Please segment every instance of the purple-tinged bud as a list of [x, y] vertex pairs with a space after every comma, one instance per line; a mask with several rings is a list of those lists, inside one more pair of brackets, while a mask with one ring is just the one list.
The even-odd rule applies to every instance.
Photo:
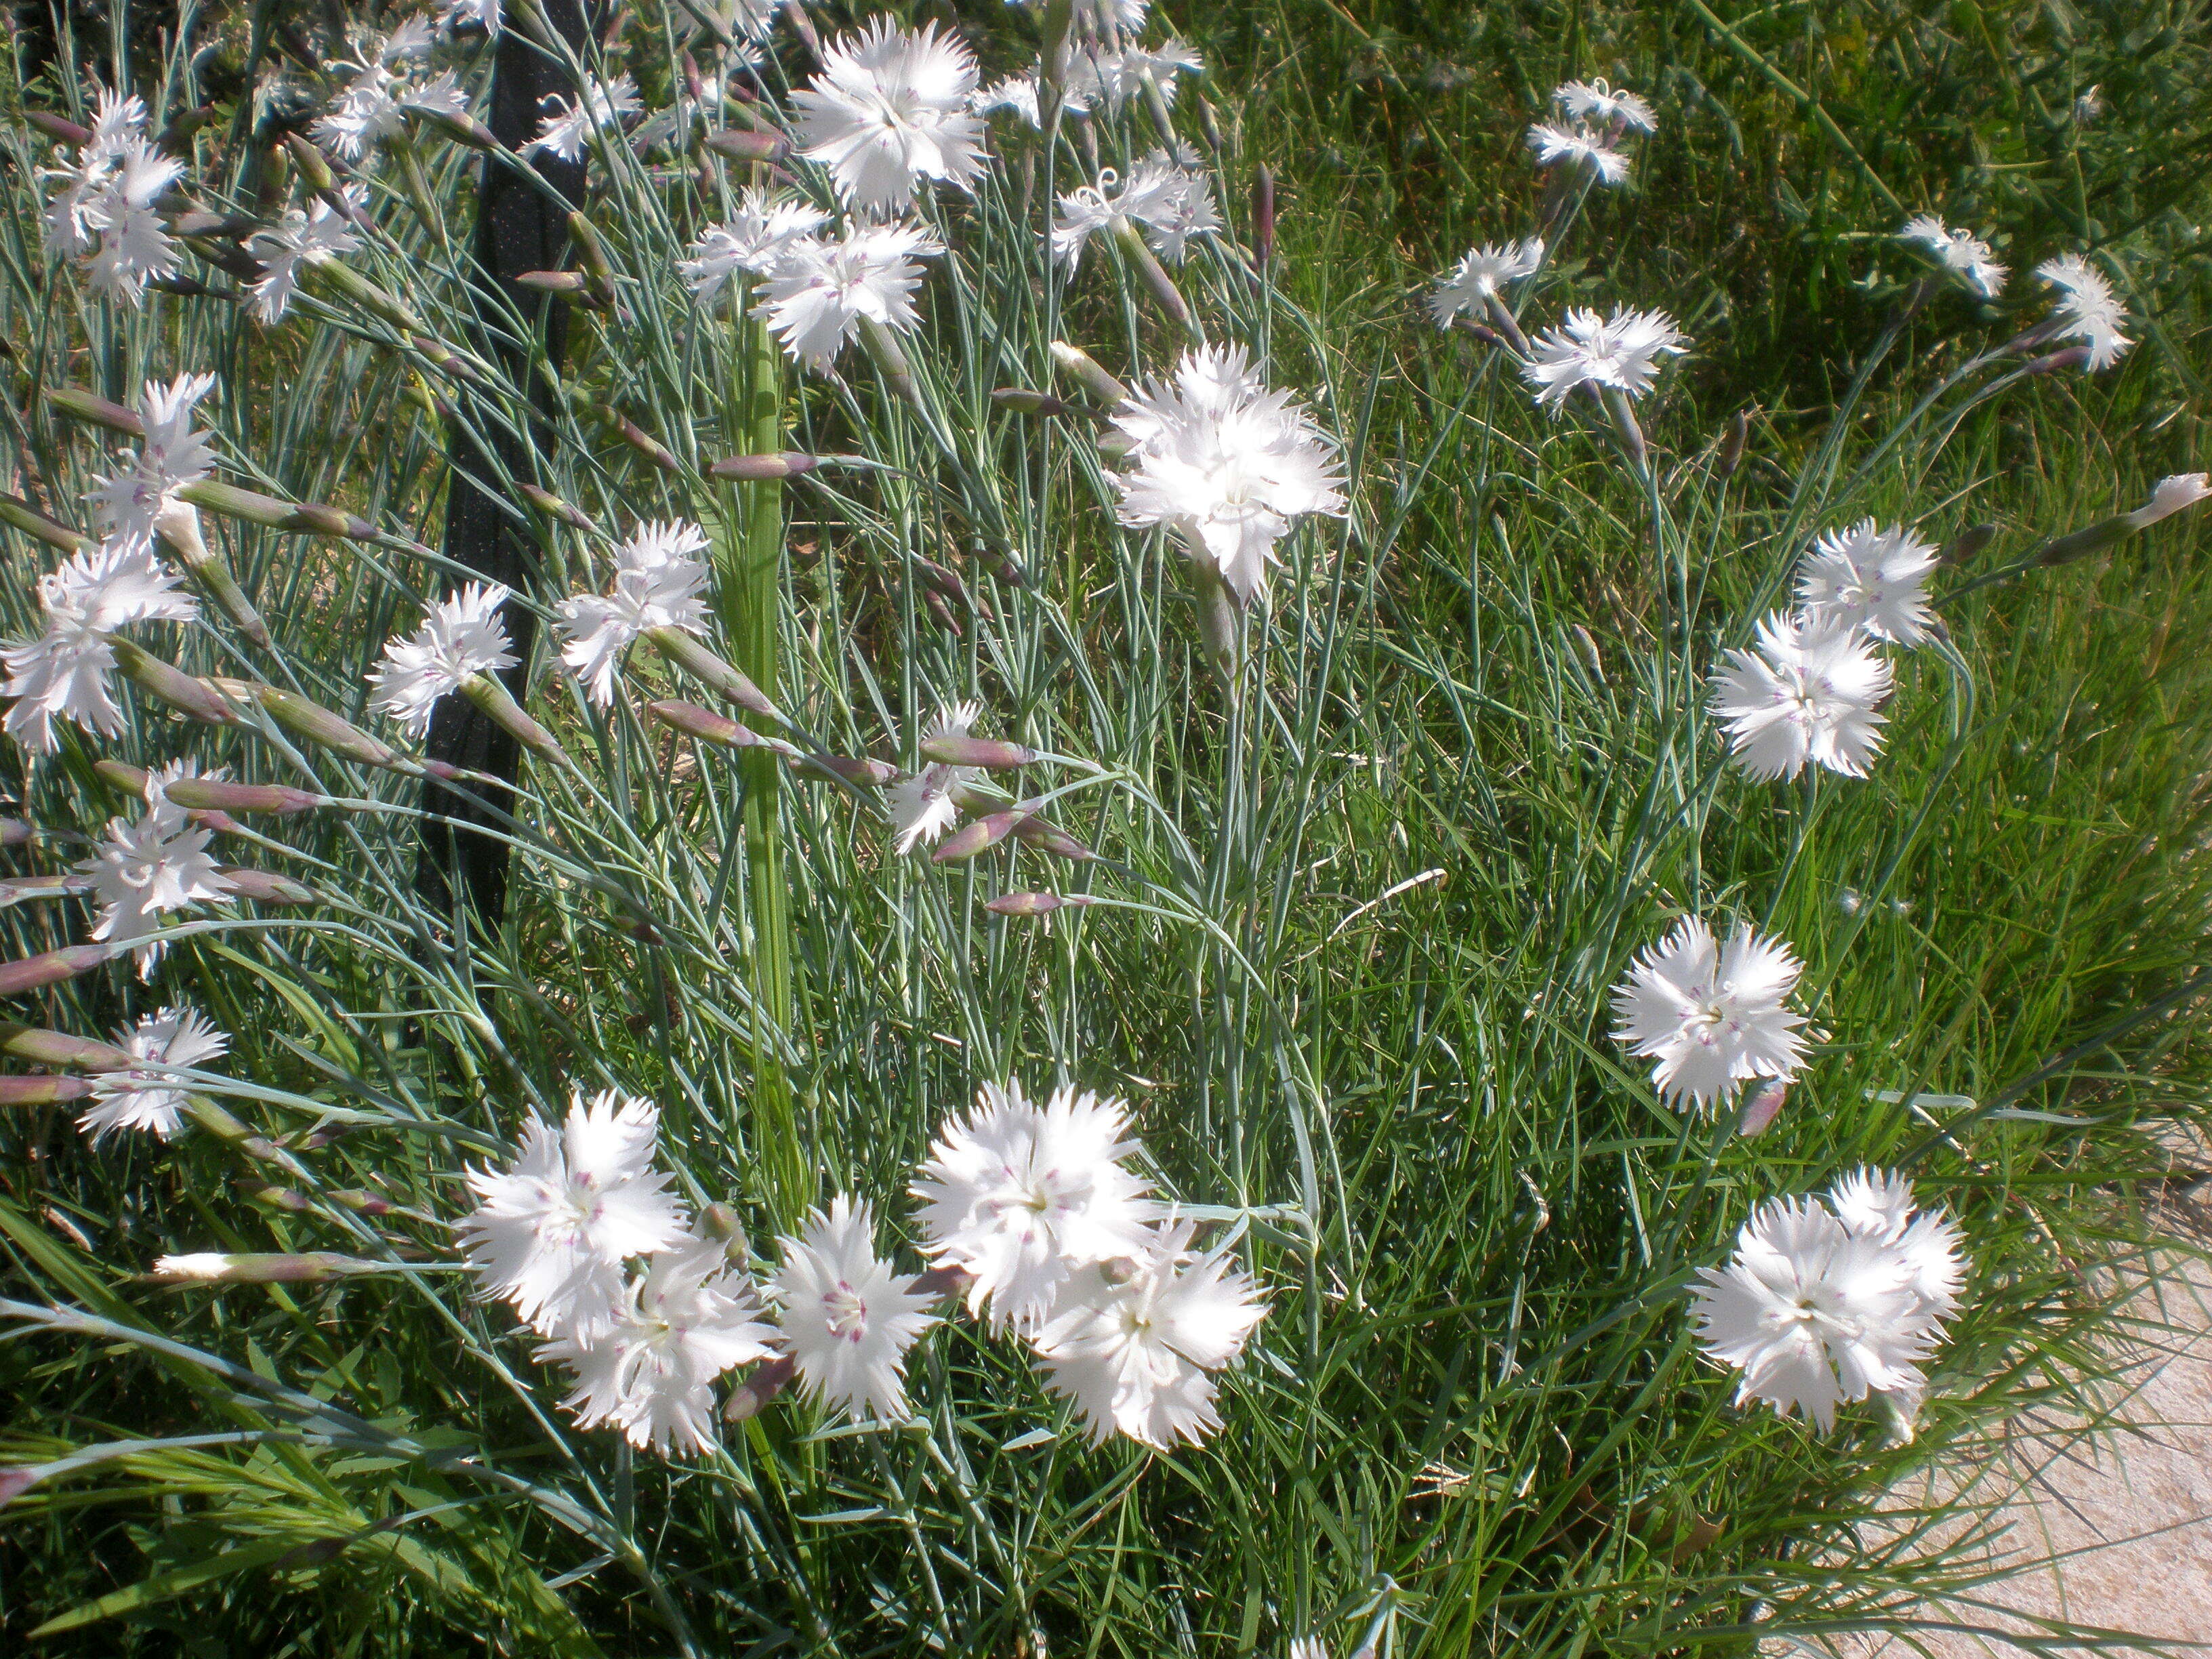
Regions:
[[1015, 743], [953, 735], [941, 735], [924, 740], [920, 746], [920, 753], [925, 760], [941, 764], [994, 769], [1018, 768], [1030, 764], [1038, 759], [1038, 751]]
[[1126, 461], [1139, 447], [1138, 440], [1117, 429], [1101, 434], [1097, 447], [1102, 459], [1112, 463]]
[[1069, 413], [1073, 407], [1064, 400], [1048, 393], [1020, 387], [1002, 387], [992, 391], [991, 398], [995, 406], [1024, 415], [1042, 417], [1060, 416]]
[[465, 146], [484, 151], [498, 151], [506, 148], [489, 128], [475, 118], [465, 113], [425, 108], [418, 106], [404, 106], [402, 114], [422, 120], [441, 130], [451, 138]]
[[2088, 363], [2092, 349], [2087, 346], [2074, 346], [2033, 358], [2022, 363], [2019, 372], [2024, 375], [2037, 376], [2081, 368]]
[[188, 675], [167, 662], [154, 657], [125, 639], [111, 635], [107, 641], [118, 668], [148, 694], [191, 718], [209, 724], [235, 724], [238, 712], [210, 682]]
[[1128, 400], [1129, 393], [1127, 387], [1094, 361], [1087, 353], [1063, 341], [1054, 341], [1049, 349], [1056, 365], [1091, 393], [1112, 406]]
[[963, 1296], [975, 1276], [957, 1265], [939, 1265], [925, 1270], [913, 1278], [908, 1288], [911, 1293], [937, 1299], [948, 1299]]
[[1759, 1136], [1770, 1127], [1782, 1110], [1790, 1088], [1788, 1079], [1768, 1079], [1752, 1094], [1743, 1109], [1739, 1121], [1738, 1134], [1747, 1138]]
[[23, 533], [70, 554], [88, 550], [94, 545], [94, 539], [48, 518], [14, 495], [0, 494], [0, 520]]
[[975, 819], [945, 838], [932, 853], [932, 862], [939, 864], [958, 862], [974, 858], [1007, 837], [1029, 814], [1018, 809], [994, 812]]
[[264, 1208], [287, 1213], [306, 1213], [311, 1207], [311, 1201], [306, 1194], [295, 1189], [266, 1183], [255, 1175], [238, 1178], [237, 1184], [248, 1201]]
[[665, 725], [697, 738], [734, 749], [764, 747], [794, 757], [801, 752], [783, 740], [763, 737], [738, 722], [699, 705], [686, 701], [672, 700], [648, 702], [647, 712]]
[[1013, 832], [1017, 839], [1037, 850], [1077, 862], [1095, 860], [1098, 855], [1085, 845], [1041, 817], [1032, 815], [1024, 818], [1016, 825]]
[[1275, 179], [1271, 169], [1262, 164], [1255, 174], [1253, 193], [1253, 212], [1255, 249], [1258, 263], [1263, 269], [1271, 263], [1275, 250], [1276, 233], [1276, 201]]
[[728, 159], [744, 162], [764, 162], [777, 160], [787, 152], [788, 146], [780, 135], [766, 131], [723, 129], [708, 134], [704, 141], [707, 148]]
[[532, 484], [525, 483], [519, 486], [520, 491], [531, 506], [547, 517], [586, 532], [594, 531], [596, 527], [592, 520], [580, 509], [549, 491]]
[[14, 817], [0, 817], [0, 847], [12, 847], [27, 844], [34, 836], [36, 832], [28, 823]]
[[413, 765], [394, 750], [328, 709], [297, 694], [258, 683], [217, 678], [207, 683], [239, 702], [259, 705], [278, 726], [292, 735], [362, 764], [386, 769], [413, 770]]
[[647, 629], [642, 637], [672, 664], [682, 668], [738, 706], [779, 725], [789, 726], [789, 720], [776, 706], [744, 672], [720, 659], [694, 635], [680, 629], [665, 626]]
[[122, 1070], [137, 1063], [129, 1054], [107, 1043], [58, 1032], [10, 1023], [0, 1023], [0, 1051], [37, 1065], [94, 1071]]
[[535, 270], [520, 273], [514, 278], [517, 284], [535, 292], [550, 295], [582, 296], [590, 287], [590, 279], [584, 272], [571, 270]]
[[21, 995], [68, 980], [100, 966], [110, 958], [107, 948], [100, 945], [76, 945], [53, 950], [0, 966], [0, 997]]
[[696, 102], [703, 100], [706, 94], [705, 81], [693, 55], [688, 49], [680, 56], [680, 70], [687, 96]]
[[219, 118], [219, 112], [212, 106], [201, 106], [179, 113], [169, 120], [156, 138], [156, 147], [174, 155], [184, 155], [194, 133], [214, 124]]
[[373, 1218], [380, 1218], [391, 1213], [396, 1207], [389, 1199], [363, 1189], [340, 1189], [327, 1194], [329, 1199], [348, 1209]]
[[91, 878], [72, 872], [45, 873], [0, 880], [0, 908], [40, 899], [72, 896], [92, 890]]
[[198, 508], [180, 501], [164, 504], [155, 517], [153, 527], [159, 538], [252, 642], [265, 649], [273, 648], [273, 641], [266, 625], [222, 558], [207, 546], [200, 531]]
[[325, 504], [289, 502], [212, 480], [201, 480], [181, 487], [176, 493], [179, 498], [221, 515], [295, 533], [355, 539], [373, 538], [380, 533], [375, 526], [356, 516]]
[[93, 1085], [82, 1079], [64, 1076], [0, 1076], [0, 1107], [45, 1105], [82, 1099], [93, 1092]]
[[656, 439], [619, 413], [605, 411], [606, 422], [618, 437], [654, 465], [671, 474], [681, 474], [683, 468], [677, 457]]
[[611, 288], [616, 275], [603, 240], [592, 222], [581, 211], [573, 211], [568, 216], [567, 225], [585, 267], [595, 279]]
[[713, 462], [707, 469], [708, 476], [721, 480], [745, 482], [769, 482], [803, 475], [822, 464], [821, 457], [797, 452], [733, 456]]
[[[732, 1390], [722, 1409], [725, 1420], [733, 1423], [744, 1421], [758, 1414], [792, 1380], [797, 1372], [796, 1361], [785, 1355], [760, 1364]], [[803, 17], [803, 12], [794, 6], [786, 15]]]
[[1942, 551], [1942, 558], [1944, 562], [1954, 565], [1964, 563], [1976, 556], [1993, 541], [1997, 533], [1997, 526], [1991, 523], [1982, 523], [1967, 527], [1953, 538]]
[[26, 123], [58, 141], [78, 146], [88, 144], [93, 137], [92, 131], [54, 112], [37, 110], [22, 111], [22, 117]]
[[939, 626], [950, 632], [957, 638], [964, 637], [964, 629], [948, 605], [943, 595], [933, 587], [925, 587], [921, 596], [927, 610]]
[[1717, 458], [1716, 470], [1718, 476], [1723, 478], [1732, 477], [1741, 465], [1746, 452], [1750, 426], [1749, 410], [1738, 410], [1733, 416]]
[[125, 436], [143, 440], [146, 433], [142, 419], [130, 410], [84, 388], [74, 386], [49, 387], [44, 394], [47, 402], [62, 416]]
[[318, 902], [318, 896], [312, 888], [294, 879], [272, 872], [238, 866], [222, 866], [219, 872], [230, 885], [230, 896], [264, 904], [302, 905]]
[[832, 775], [859, 788], [877, 788], [893, 782], [901, 775], [897, 767], [873, 758], [858, 758], [825, 754], [809, 754], [792, 757], [793, 767], [802, 771], [810, 769]]
[[326, 805], [326, 798], [289, 786], [240, 783], [207, 778], [178, 778], [164, 787], [162, 793], [171, 803], [191, 811], [271, 813], [291, 815]]
[[1047, 915], [1063, 908], [1083, 908], [1097, 903], [1096, 898], [1085, 895], [1059, 895], [1045, 891], [1017, 891], [1001, 895], [985, 902], [984, 908], [996, 914], [1011, 917], [1026, 917]]

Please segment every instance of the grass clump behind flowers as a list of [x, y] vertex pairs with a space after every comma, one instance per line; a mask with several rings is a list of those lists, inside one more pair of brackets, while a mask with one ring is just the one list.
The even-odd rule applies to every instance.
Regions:
[[[1822, 400], [1764, 413], [1700, 374], [1716, 307], [1614, 240], [1646, 167], [1680, 172], [1684, 108], [1568, 61], [1529, 106], [1458, 253], [1417, 270], [1370, 247], [1352, 287], [1322, 182], [1280, 223], [1260, 126], [1291, 94], [1231, 99], [1140, 4], [967, 15], [629, 8], [600, 39], [562, 36], [542, 9], [188, 19], [155, 51], [70, 38], [42, 71], [21, 58], [5, 238], [11, 355], [6, 915], [4, 1541], [10, 1634], [47, 1650], [404, 1652], [470, 1632], [507, 1651], [1413, 1654], [1723, 1651], [1885, 1626], [1929, 1595], [1973, 1610], [1972, 1514], [1862, 1522], [1886, 1479], [2086, 1388], [2130, 1185], [2165, 1173], [2142, 1126], [2197, 1114], [2203, 714], [2187, 316], [2135, 299], [2187, 290], [2164, 217], [2030, 242], [1949, 196], [1858, 221], [1863, 311], [1821, 361]], [[471, 280], [479, 168], [546, 204], [568, 252], [504, 289]], [[427, 832], [461, 811], [507, 853], [496, 908], [420, 878]], [[520, 578], [461, 566], [440, 530], [456, 465], [530, 553]], [[494, 52], [562, 84], [527, 135], [489, 129]], [[520, 756], [512, 780], [438, 753], [439, 720], [465, 705]]]

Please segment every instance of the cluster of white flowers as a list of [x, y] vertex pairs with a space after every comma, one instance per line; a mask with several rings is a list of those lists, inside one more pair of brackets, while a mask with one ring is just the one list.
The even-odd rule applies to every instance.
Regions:
[[1242, 345], [1186, 352], [1171, 380], [1139, 386], [1114, 416], [1114, 424], [1135, 444], [1129, 471], [1115, 476], [1122, 524], [1136, 527], [1166, 526], [1196, 558], [1208, 562], [1238, 599], [1249, 600], [1262, 590], [1279, 543], [1303, 514], [1340, 514], [1345, 505], [1335, 445], [1287, 393], [1266, 387]]
[[41, 171], [58, 185], [45, 213], [46, 247], [50, 257], [66, 258], [89, 256], [88, 275], [94, 291], [136, 305], [149, 281], [171, 279], [179, 270], [178, 246], [156, 205], [185, 171], [181, 161], [161, 154], [149, 137], [147, 109], [141, 98], [103, 92], [99, 94], [94, 125], [64, 164]]
[[1218, 1423], [1213, 1374], [1236, 1358], [1266, 1307], [1224, 1250], [1194, 1252], [1192, 1223], [1176, 1220], [1124, 1165], [1138, 1154], [1121, 1103], [1062, 1089], [1039, 1108], [1013, 1088], [985, 1087], [976, 1109], [948, 1122], [915, 1177], [930, 1275], [901, 1274], [879, 1250], [870, 1205], [842, 1194], [780, 1243], [776, 1267], [756, 1278], [741, 1241], [697, 1230], [655, 1164], [659, 1113], [650, 1103], [611, 1091], [574, 1102], [558, 1130], [532, 1115], [512, 1164], [468, 1176], [478, 1203], [457, 1235], [485, 1296], [504, 1298], [543, 1343], [538, 1357], [568, 1366], [576, 1382], [564, 1402], [582, 1425], [617, 1427], [635, 1445], [666, 1455], [695, 1455], [715, 1443], [716, 1383], [738, 1366], [758, 1365], [741, 1410], [757, 1410], [788, 1376], [823, 1408], [858, 1420], [907, 1419], [906, 1356], [956, 1292], [995, 1334], [1010, 1331], [1032, 1344], [1051, 1389], [1073, 1401], [1095, 1442], [1119, 1431], [1154, 1448], [1202, 1439]]
[[318, 139], [349, 162], [363, 160], [380, 144], [404, 134], [410, 112], [459, 118], [467, 113], [467, 101], [453, 70], [430, 73], [428, 61], [435, 44], [434, 29], [427, 18], [410, 18], [386, 36], [364, 33], [353, 41], [353, 56], [333, 62], [330, 68], [349, 76], [346, 86], [313, 127]]
[[1833, 1425], [1837, 1406], [1879, 1395], [1888, 1403], [1901, 1432], [1908, 1437], [1927, 1389], [1923, 1369], [1948, 1321], [1957, 1312], [1966, 1272], [1959, 1227], [1941, 1211], [1918, 1211], [1910, 1181], [1901, 1176], [1865, 1168], [1838, 1182], [1825, 1199], [1772, 1200], [1755, 1211], [1739, 1235], [1737, 1253], [1725, 1268], [1703, 1268], [1692, 1293], [1699, 1338], [1711, 1358], [1742, 1373], [1737, 1400], [1764, 1400], [1785, 1413], [1800, 1411], [1824, 1431]]
[[1534, 124], [1526, 137], [1540, 166], [1583, 172], [1601, 185], [1617, 185], [1627, 180], [1632, 160], [1619, 146], [1630, 132], [1652, 133], [1657, 130], [1653, 106], [1635, 93], [1615, 90], [1602, 78], [1589, 82], [1570, 82], [1556, 88], [1552, 98], [1561, 112], [1561, 120]]
[[1996, 261], [1990, 243], [1967, 230], [1949, 228], [1938, 216], [1923, 214], [1910, 219], [1898, 234], [1901, 240], [1917, 243], [1927, 249], [1944, 270], [1953, 274], [1984, 299], [1994, 298], [2002, 290], [2009, 268]]

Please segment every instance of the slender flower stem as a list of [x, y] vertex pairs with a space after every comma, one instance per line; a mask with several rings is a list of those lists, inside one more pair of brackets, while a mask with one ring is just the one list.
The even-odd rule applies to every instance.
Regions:
[[[794, 1013], [791, 925], [784, 874], [780, 795], [783, 762], [765, 747], [744, 750], [735, 757], [744, 791], [742, 813], [749, 905], [748, 945], [752, 981], [754, 1085], [751, 1105], [753, 1148], [766, 1174], [766, 1195], [780, 1226], [793, 1227], [804, 1212], [814, 1185], [781, 1050]], [[781, 484], [774, 481], [733, 483], [732, 510], [723, 517], [717, 538], [715, 604], [734, 665], [770, 700], [778, 696], [778, 639], [783, 529]], [[738, 325], [736, 419], [732, 448], [738, 453], [770, 455], [782, 450], [781, 356], [763, 318], [750, 313]]]

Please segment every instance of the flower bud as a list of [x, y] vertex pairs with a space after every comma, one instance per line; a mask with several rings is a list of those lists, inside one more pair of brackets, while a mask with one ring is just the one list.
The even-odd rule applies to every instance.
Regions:
[[932, 853], [932, 862], [938, 864], [960, 862], [974, 858], [1006, 838], [1028, 814], [1018, 808], [992, 813], [975, 819], [945, 839]]
[[392, 1212], [396, 1206], [388, 1198], [363, 1189], [340, 1189], [328, 1193], [326, 1197], [348, 1209], [374, 1218], [380, 1218]]
[[100, 1071], [124, 1069], [138, 1063], [129, 1054], [107, 1043], [70, 1035], [11, 1023], [0, 1023], [0, 1050], [17, 1058], [51, 1067], [64, 1066], [79, 1070]]
[[764, 747], [796, 757], [801, 751], [786, 741], [762, 736], [738, 722], [696, 704], [678, 700], [648, 702], [647, 712], [665, 725], [692, 737], [735, 749]]
[[501, 680], [480, 671], [460, 683], [460, 691], [483, 713], [526, 746], [545, 755], [558, 756], [562, 752], [557, 738], [524, 711]]
[[21, 112], [26, 123], [58, 141], [80, 147], [88, 143], [94, 136], [91, 131], [54, 112], [39, 110], [26, 110]]
[[1784, 1104], [1790, 1086], [1788, 1079], [1777, 1078], [1765, 1080], [1748, 1099], [1741, 1115], [1738, 1128], [1738, 1134], [1747, 1138], [1759, 1136], [1774, 1121]]
[[12, 847], [27, 844], [34, 836], [35, 832], [32, 825], [25, 821], [8, 817], [0, 817], [0, 847]]
[[[758, 1414], [791, 1381], [797, 1372], [796, 1362], [788, 1357], [781, 1357], [761, 1363], [733, 1389], [725, 1403], [722, 1414], [726, 1422], [742, 1422]], [[793, 8], [793, 15], [805, 15]]]
[[696, 636], [682, 629], [665, 626], [647, 629], [642, 636], [667, 660], [689, 672], [736, 704], [779, 725], [789, 726], [788, 718], [740, 671], [717, 656]]
[[303, 905], [318, 902], [318, 895], [304, 884], [272, 872], [240, 866], [222, 866], [218, 872], [230, 884], [231, 896], [264, 904]]
[[0, 880], [0, 908], [40, 899], [71, 896], [91, 890], [91, 878], [74, 872], [45, 873]]
[[524, 483], [519, 486], [520, 491], [531, 506], [547, 517], [586, 532], [592, 532], [596, 527], [592, 520], [580, 509], [549, 491], [532, 484]]
[[1013, 830], [1016, 839], [1038, 850], [1076, 862], [1094, 860], [1098, 855], [1085, 845], [1041, 817], [1032, 815], [1017, 823]]
[[44, 394], [50, 405], [67, 418], [94, 425], [124, 436], [143, 440], [146, 433], [142, 419], [132, 411], [85, 388], [73, 386], [49, 387]]
[[1980, 553], [1996, 537], [1997, 526], [1989, 522], [1970, 526], [1954, 538], [1943, 550], [1942, 556], [1943, 562], [1956, 565], [1970, 560]]
[[164, 544], [253, 643], [267, 650], [274, 643], [267, 627], [222, 557], [208, 548], [201, 535], [198, 510], [188, 502], [173, 501], [165, 504], [155, 517], [154, 528]]
[[27, 1076], [0, 1076], [0, 1107], [52, 1104], [82, 1099], [93, 1092], [93, 1085], [82, 1079], [58, 1075]]
[[170, 664], [153, 657], [126, 640], [111, 635], [106, 641], [118, 669], [147, 693], [195, 720], [211, 724], [236, 724], [237, 710], [210, 682], [187, 675]]
[[1257, 262], [1263, 269], [1271, 263], [1275, 250], [1276, 216], [1275, 179], [1271, 169], [1261, 164], [1255, 173], [1253, 192], [1254, 243]]
[[242, 702], [259, 705], [277, 725], [292, 735], [362, 764], [381, 769], [411, 771], [413, 766], [397, 751], [326, 708], [299, 695], [262, 684], [217, 678], [207, 682], [219, 691]]
[[326, 798], [289, 786], [233, 782], [216, 778], [178, 778], [164, 787], [162, 793], [171, 803], [189, 810], [212, 811], [267, 812], [289, 816], [325, 805]]
[[2075, 532], [2050, 540], [2033, 556], [2032, 562], [2038, 567], [2052, 567], [2110, 549], [2132, 538], [2138, 531], [2127, 514], [2111, 516]]
[[1110, 228], [1110, 234], [1174, 323], [1196, 343], [1203, 343], [1204, 333], [1183, 295], [1135, 225], [1125, 217], [1116, 217]]
[[11, 495], [0, 495], [0, 520], [25, 534], [70, 555], [88, 550], [94, 545], [94, 539], [46, 517], [23, 501]]
[[996, 769], [1017, 768], [1032, 763], [1039, 757], [1036, 750], [1015, 743], [954, 735], [943, 735], [927, 738], [919, 746], [922, 758], [940, 764]]
[[1017, 891], [1000, 895], [985, 902], [984, 908], [994, 913], [1011, 917], [1025, 917], [1048, 915], [1061, 908], [1089, 907], [1097, 902], [1092, 896], [1083, 895], [1059, 895], [1045, 891]]
[[305, 1194], [295, 1189], [267, 1183], [258, 1176], [251, 1175], [239, 1178], [237, 1184], [248, 1201], [265, 1209], [292, 1214], [305, 1213], [311, 1206], [311, 1201]]
[[2039, 376], [2082, 367], [2089, 361], [2091, 351], [2087, 346], [2074, 346], [2039, 356], [2023, 362], [2019, 372], [2024, 375]]
[[966, 1269], [956, 1265], [939, 1265], [927, 1269], [912, 1278], [908, 1288], [911, 1293], [941, 1299], [947, 1299], [963, 1296], [974, 1277]]
[[424, 121], [442, 131], [453, 140], [467, 147], [486, 151], [499, 151], [506, 148], [487, 125], [469, 114], [408, 105], [402, 107], [404, 115]]
[[72, 978], [105, 963], [110, 955], [106, 947], [100, 945], [79, 945], [59, 948], [14, 962], [0, 964], [0, 996], [17, 996]]
[[994, 405], [1020, 414], [1042, 417], [1059, 416], [1069, 413], [1072, 406], [1064, 400], [1048, 393], [1020, 387], [1001, 387], [993, 391], [990, 396]]
[[778, 159], [788, 149], [786, 143], [779, 135], [766, 131], [744, 131], [725, 129], [708, 133], [703, 140], [708, 149], [730, 160], [745, 162], [764, 162]]
[[295, 533], [356, 539], [374, 538], [380, 532], [366, 520], [325, 504], [289, 502], [212, 480], [201, 480], [179, 488], [177, 497], [218, 514]]
[[1109, 404], [1118, 404], [1127, 400], [1129, 389], [1079, 348], [1062, 341], [1054, 341], [1049, 349], [1056, 365], [1079, 383], [1085, 390]]
[[589, 278], [583, 272], [569, 270], [533, 270], [519, 274], [514, 279], [518, 285], [538, 293], [561, 295], [584, 295], [590, 285]]
[[1747, 448], [1750, 423], [1749, 410], [1738, 410], [1732, 417], [1728, 433], [1723, 442], [1715, 470], [1723, 478], [1732, 477], [1741, 463]]
[[745, 482], [769, 482], [801, 475], [821, 465], [821, 457], [797, 452], [733, 456], [713, 462], [707, 469], [708, 475], [717, 479]]
[[676, 456], [657, 440], [619, 413], [610, 410], [604, 412], [606, 423], [616, 434], [655, 466], [672, 474], [680, 474], [684, 469]]

